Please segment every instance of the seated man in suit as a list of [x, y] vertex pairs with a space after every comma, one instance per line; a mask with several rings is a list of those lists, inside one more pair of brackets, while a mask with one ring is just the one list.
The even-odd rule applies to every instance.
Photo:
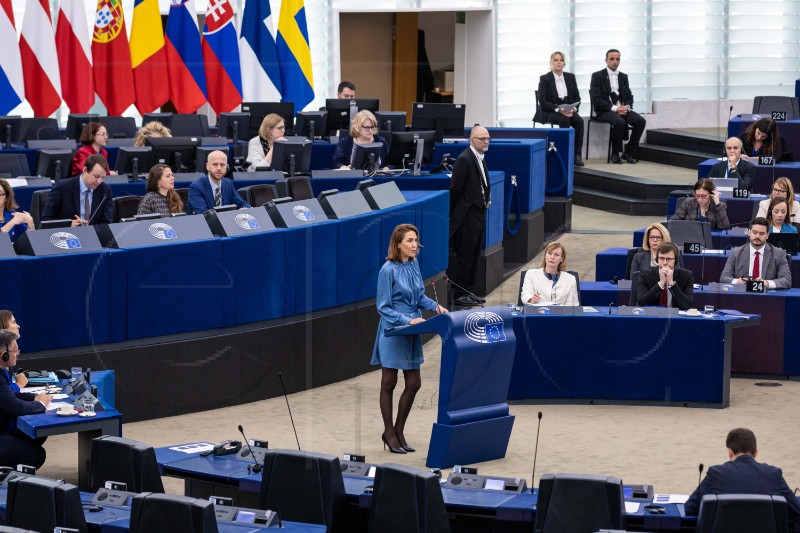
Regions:
[[693, 306], [693, 273], [688, 270], [675, 267], [678, 254], [678, 248], [673, 242], [666, 242], [659, 245], [656, 256], [658, 267], [649, 267], [639, 271], [636, 288], [637, 294], [637, 305], [644, 306], [651, 306], [676, 307], [685, 311]]
[[787, 289], [791, 287], [791, 274], [786, 253], [783, 249], [775, 247], [766, 242], [768, 237], [769, 225], [768, 221], [761, 216], [751, 220], [748, 232], [749, 243], [733, 249], [726, 262], [720, 278], [720, 283], [743, 283], [750, 279], [766, 281], [768, 289]]
[[709, 468], [706, 476], [685, 504], [685, 513], [690, 516], [699, 514], [702, 497], [707, 494], [754, 494], [783, 496], [787, 502], [790, 522], [800, 518], [800, 506], [794, 494], [783, 477], [780, 468], [757, 462], [757, 444], [755, 435], [750, 429], [738, 428], [730, 431], [727, 436], [726, 441], [729, 462]]
[[231, 180], [224, 177], [228, 169], [227, 156], [223, 151], [214, 151], [209, 154], [206, 165], [207, 175], [199, 178], [192, 183], [189, 188], [187, 207], [187, 214], [201, 214], [218, 206], [234, 204], [239, 208], [247, 208], [252, 207], [244, 201], [235, 189]]
[[95, 154], [88, 157], [84, 163], [82, 173], [78, 176], [58, 181], [48, 195], [47, 202], [40, 220], [53, 220], [72, 219], [72, 228], [79, 225], [96, 224], [107, 224], [113, 222], [113, 213], [112, 194], [110, 186], [102, 181], [109, 172], [109, 167], [105, 158], [99, 154]]
[[756, 173], [756, 169], [754, 165], [742, 158], [742, 141], [737, 137], [731, 137], [725, 143], [725, 149], [727, 156], [727, 160], [719, 162], [713, 165], [708, 176], [710, 178], [729, 178], [738, 179], [738, 187], [752, 191], [752, 187]]
[[646, 120], [632, 110], [633, 102], [633, 96], [629, 84], [627, 75], [618, 71], [621, 56], [619, 50], [609, 49], [606, 54], [607, 68], [592, 74], [590, 85], [590, 96], [597, 119], [611, 124], [611, 140], [612, 146], [611, 163], [621, 164], [622, 141], [630, 124], [633, 128], [622, 158], [629, 163], [637, 163], [639, 142], [646, 125]]

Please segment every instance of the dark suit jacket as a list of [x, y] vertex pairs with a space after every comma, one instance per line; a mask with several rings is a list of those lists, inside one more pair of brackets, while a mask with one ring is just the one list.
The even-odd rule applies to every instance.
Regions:
[[483, 178], [479, 167], [481, 163], [469, 147], [456, 158], [450, 182], [450, 231], [451, 237], [457, 228], [461, 226], [472, 205], [483, 210], [490, 197], [490, 186], [487, 166], [487, 183], [481, 188]]
[[[612, 105], [617, 105], [617, 100], [612, 101], [611, 88], [607, 68], [601, 70], [592, 74], [590, 85], [590, 97], [595, 115], [607, 111], [611, 111]], [[632, 93], [630, 89], [627, 75], [618, 71], [619, 91], [618, 100], [621, 104], [632, 107], [634, 101]]]
[[[789, 148], [784, 138], [781, 137], [779, 145], [775, 147], [774, 157], [776, 162], [790, 162], [794, 161], [793, 154]], [[742, 133], [739, 137], [743, 145], [742, 153], [750, 157], [756, 157], [764, 154], [758, 153], [754, 153], [754, 148], [752, 143], [746, 143], [744, 139], [746, 134]]]
[[702, 497], [707, 494], [746, 494], [779, 495], [784, 497], [787, 502], [790, 521], [800, 518], [800, 506], [796, 498], [784, 479], [780, 468], [757, 462], [751, 455], [742, 455], [734, 460], [709, 468], [706, 476], [685, 504], [685, 511], [687, 515], [697, 515]]
[[[195, 180], [191, 185], [190, 184], [186, 209], [187, 214], [201, 214], [215, 207], [213, 191], [207, 174]], [[247, 207], [251, 207], [248, 203], [244, 201], [235, 189], [231, 180], [224, 177], [221, 181], [221, 200], [223, 205], [235, 204], [238, 208]]]
[[[644, 269], [651, 268], [651, 250], [644, 250], [635, 254], [632, 259], [630, 273], [640, 271]], [[679, 252], [676, 266], [680, 268], [684, 268], [683, 254]]]
[[564, 99], [559, 98], [556, 86], [554, 73], [550, 72], [540, 76], [538, 91], [539, 107], [534, 118], [535, 121], [543, 123], [547, 121], [543, 113], [555, 113], [558, 106], [565, 103], [570, 104], [579, 104], [581, 100], [575, 76], [573, 73], [563, 72], [565, 82], [567, 89], [567, 97]]
[[[752, 192], [752, 187], [756, 173], [756, 166], [741, 158], [737, 163], [735, 173], [731, 173], [727, 178], [737, 178], [739, 188], [744, 188]], [[713, 165], [708, 176], [710, 178], [725, 178], [728, 165], [727, 159]]]
[[45, 412], [45, 406], [40, 403], [33, 400], [35, 395], [28, 393], [16, 393], [11, 389], [8, 375], [4, 370], [0, 369], [0, 434], [9, 434], [9, 423], [11, 419], [25, 415], [40, 413]]
[[[81, 200], [80, 189], [80, 182], [81, 176], [64, 179], [58, 181], [48, 195], [46, 205], [40, 220], [72, 219], [76, 216], [80, 216], [80, 204]], [[93, 214], [97, 213], [91, 222], [92, 224], [109, 223], [113, 222], [113, 205], [111, 187], [103, 181], [94, 191], [92, 195], [91, 212], [85, 219], [89, 220]], [[104, 198], [106, 199], [101, 208], [100, 205]], [[103, 210], [97, 214], [98, 208]]]
[[[761, 249], [760, 271], [762, 280], [773, 280], [779, 289], [787, 289], [791, 287], [791, 273], [785, 251], [768, 243]], [[749, 277], [750, 247], [749, 243], [742, 246], [734, 248], [727, 260], [720, 277], [720, 283], [731, 283], [734, 278]]]
[[[660, 305], [660, 294], [662, 290], [658, 284], [659, 278], [658, 268], [653, 267], [649, 267], [640, 271], [637, 280], [637, 305], [646, 306], [656, 306]], [[682, 310], [686, 310], [692, 307], [693, 303], [693, 274], [691, 271], [679, 268], [674, 268], [673, 278], [675, 282], [669, 290], [672, 295], [672, 307], [676, 307]]]

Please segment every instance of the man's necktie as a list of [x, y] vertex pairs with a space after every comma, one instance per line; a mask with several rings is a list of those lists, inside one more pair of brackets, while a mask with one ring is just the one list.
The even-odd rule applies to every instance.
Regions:
[[668, 307], [668, 292], [669, 290], [667, 286], [665, 285], [660, 295], [660, 306], [664, 307]]
[[755, 253], [755, 257], [753, 265], [752, 278], [756, 278], [760, 277], [760, 253], [761, 252], [757, 251]]
[[85, 194], [84, 205], [84, 215], [87, 221], [90, 217], [91, 206], [90, 208], [90, 192], [88, 189]]
[[214, 202], [215, 206], [220, 206], [222, 205], [221, 196], [221, 186], [217, 186], [219, 187], [216, 187], [214, 198]]

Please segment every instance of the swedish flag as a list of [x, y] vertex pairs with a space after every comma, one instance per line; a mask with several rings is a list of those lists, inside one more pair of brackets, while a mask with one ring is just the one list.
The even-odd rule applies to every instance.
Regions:
[[295, 111], [302, 111], [314, 98], [311, 57], [304, 5], [304, 0], [282, 0], [278, 26], [277, 49], [280, 66], [282, 86], [282, 102], [294, 102]]

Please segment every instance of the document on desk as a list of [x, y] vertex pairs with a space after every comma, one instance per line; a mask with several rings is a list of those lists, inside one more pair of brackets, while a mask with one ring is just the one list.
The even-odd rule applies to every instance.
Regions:
[[[48, 387], [44, 386], [38, 386], [34, 387], [25, 387], [19, 390], [24, 393], [30, 393], [37, 394], [41, 392], [45, 392]], [[68, 394], [59, 393], [55, 393], [57, 394], [52, 394], [52, 400], [62, 400], [68, 398]]]
[[599, 311], [595, 308], [591, 306], [583, 306], [583, 312], [586, 313], [599, 313]]
[[193, 443], [171, 447], [168, 449], [188, 454], [201, 453], [213, 450], [214, 444], [206, 442], [201, 442], [197, 443]]
[[625, 510], [627, 514], [637, 513], [638, 512], [640, 507], [640, 503], [636, 502], [626, 501], [624, 502], [625, 506]]
[[690, 495], [676, 494], [655, 494], [653, 501], [654, 504], [684, 504], [688, 499]]

